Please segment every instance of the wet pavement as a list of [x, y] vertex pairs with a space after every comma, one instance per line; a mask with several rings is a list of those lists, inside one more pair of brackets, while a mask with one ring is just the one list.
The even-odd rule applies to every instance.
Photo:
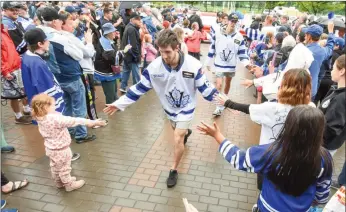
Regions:
[[[200, 120], [212, 124], [212, 116], [215, 106], [205, 100], [198, 93], [198, 102], [193, 125], [194, 132], [189, 139], [179, 169], [179, 178], [177, 186], [168, 190], [165, 182], [173, 159], [173, 132], [166, 118], [154, 91], [150, 91], [135, 104], [131, 106], [124, 112], [119, 112], [108, 118], [109, 123], [108, 127], [91, 130], [97, 136], [97, 140], [79, 145], [72, 141], [72, 151], [81, 153], [81, 158], [72, 163], [72, 175], [85, 180], [87, 184], [79, 190], [68, 193], [55, 187], [50, 177], [49, 160], [45, 155], [43, 141], [36, 126], [32, 125], [26, 126], [15, 125], [13, 115], [9, 106], [2, 106], [2, 119], [6, 138], [8, 143], [16, 148], [16, 153], [2, 154], [1, 158], [2, 170], [9, 180], [19, 180], [27, 178], [30, 184], [26, 187], [9, 195], [2, 195], [7, 201], [7, 207], [15, 207], [24, 212], [43, 211], [65, 212], [86, 211], [109, 211], [114, 212], [157, 211], [172, 212], [185, 211], [181, 198], [184, 197], [200, 211], [231, 212], [250, 211], [257, 198], [256, 181], [256, 175], [235, 170], [217, 153], [218, 146], [214, 140], [198, 133], [195, 129]], [[223, 115], [216, 120], [225, 136], [233, 142], [243, 148], [258, 144], [259, 138], [260, 126], [252, 122], [247, 115], [225, 111]], [[246, 89], [239, 85], [241, 77], [251, 77], [244, 68], [239, 67], [236, 76], [232, 82], [230, 97], [238, 102], [247, 103], [256, 103], [253, 96], [254, 88]], [[97, 86], [97, 109], [99, 117], [106, 118], [102, 111], [105, 103], [102, 87]], [[344, 147], [334, 156], [336, 173], [339, 173], [345, 159]], [[202, 44], [203, 59], [207, 54], [208, 45]], [[209, 79], [214, 82], [213, 73], [207, 72]]]

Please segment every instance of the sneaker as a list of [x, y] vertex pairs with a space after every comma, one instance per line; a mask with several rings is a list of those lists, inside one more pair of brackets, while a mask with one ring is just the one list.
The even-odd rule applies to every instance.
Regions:
[[87, 135], [86, 137], [82, 138], [80, 138], [76, 139], [76, 143], [80, 144], [85, 142], [92, 141], [96, 139], [96, 135]]
[[6, 200], [1, 200], [1, 209], [5, 207], [6, 205]]
[[221, 115], [223, 111], [222, 109], [218, 108], [217, 107], [213, 113], [214, 116], [221, 116]]
[[71, 160], [71, 162], [78, 160], [80, 158], [80, 154], [78, 153], [73, 153]]
[[177, 170], [170, 170], [169, 177], [167, 179], [167, 187], [170, 188], [174, 187], [176, 185], [178, 178], [178, 174]]
[[80, 188], [84, 186], [85, 185], [85, 181], [83, 180], [77, 180], [79, 181], [74, 181], [69, 185], [65, 186], [66, 193], [67, 192], [69, 192]]
[[184, 146], [186, 144], [189, 137], [192, 133], [192, 130], [190, 129], [189, 128], [187, 133], [184, 137]]
[[15, 148], [12, 146], [4, 146], [6, 147], [1, 147], [1, 153], [10, 153], [15, 151]]
[[124, 89], [120, 88], [119, 91], [123, 92], [121, 93], [125, 93], [128, 92]]
[[253, 212], [258, 212], [258, 207], [256, 203], [254, 206], [253, 204], [252, 211]]
[[24, 116], [31, 116], [31, 112], [30, 111], [28, 112], [23, 111]]
[[15, 122], [16, 124], [20, 124], [27, 125], [32, 124], [32, 120], [30, 116], [21, 116], [21, 117], [17, 119], [18, 118], [15, 118]]
[[334, 189], [338, 190], [341, 186], [337, 181], [332, 180], [331, 187]]

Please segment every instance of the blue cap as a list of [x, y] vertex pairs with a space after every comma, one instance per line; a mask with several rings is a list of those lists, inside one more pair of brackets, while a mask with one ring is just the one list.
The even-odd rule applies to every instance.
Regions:
[[340, 48], [341, 50], [345, 45], [345, 40], [343, 38], [337, 37], [335, 39], [335, 45], [338, 45]]
[[302, 29], [303, 32], [307, 34], [309, 34], [313, 36], [321, 36], [323, 32], [323, 28], [320, 26], [316, 24], [314, 24], [310, 26]]
[[232, 12], [228, 17], [228, 19], [229, 21], [234, 20], [238, 20], [239, 18], [238, 14], [234, 12]]
[[77, 12], [76, 8], [72, 6], [67, 6], [65, 9], [66, 12], [71, 13]]
[[107, 35], [108, 34], [116, 31], [116, 28], [110, 23], [106, 23], [102, 26], [103, 34], [103, 35]]

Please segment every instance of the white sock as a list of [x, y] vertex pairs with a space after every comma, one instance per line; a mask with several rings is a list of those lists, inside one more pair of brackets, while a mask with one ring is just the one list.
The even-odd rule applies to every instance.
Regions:
[[24, 105], [26, 106], [23, 106], [24, 111], [27, 113], [31, 112], [31, 109], [29, 105]]
[[17, 113], [15, 113], [15, 117], [18, 119], [22, 117], [23, 116], [21, 112]]

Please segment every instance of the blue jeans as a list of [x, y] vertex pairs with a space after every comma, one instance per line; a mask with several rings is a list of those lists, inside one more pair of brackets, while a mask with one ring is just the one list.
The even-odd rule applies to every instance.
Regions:
[[133, 85], [138, 83], [140, 81], [139, 64], [135, 63], [124, 63], [123, 67], [122, 78], [121, 85], [121, 89], [126, 90], [131, 71], [132, 71], [132, 73]]
[[[64, 92], [63, 99], [64, 97], [65, 107], [63, 111], [63, 115], [68, 116], [83, 118], [86, 118], [87, 114], [85, 88], [81, 79], [75, 81], [67, 83], [60, 83], [61, 88]], [[86, 126], [75, 126], [77, 127], [69, 128], [69, 130], [70, 134], [75, 136], [76, 139], [85, 138], [87, 135], [87, 130]]]

